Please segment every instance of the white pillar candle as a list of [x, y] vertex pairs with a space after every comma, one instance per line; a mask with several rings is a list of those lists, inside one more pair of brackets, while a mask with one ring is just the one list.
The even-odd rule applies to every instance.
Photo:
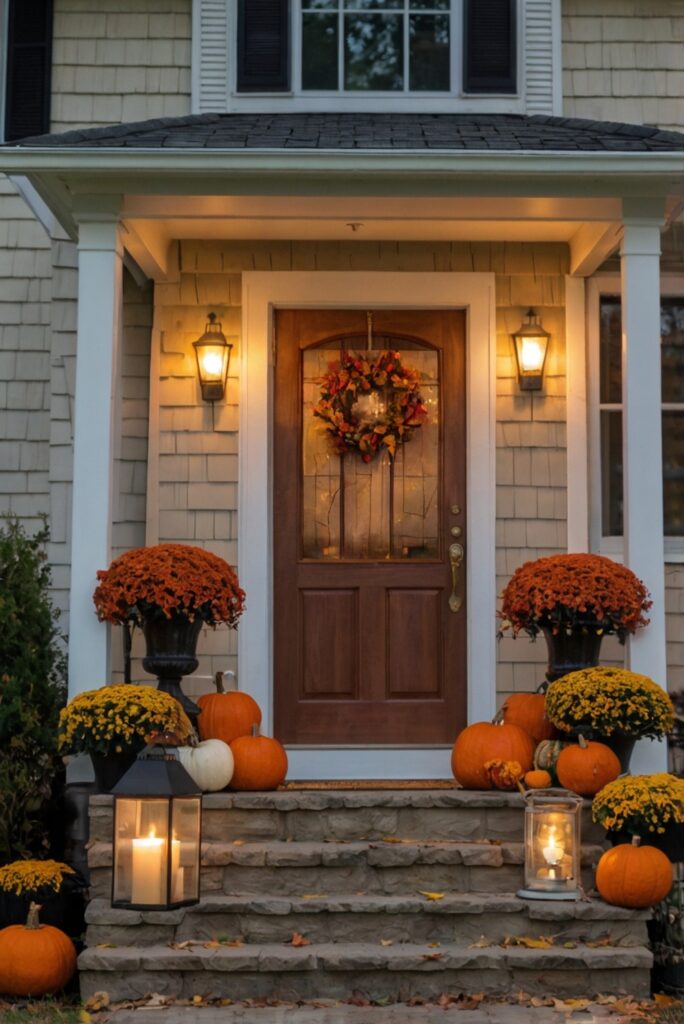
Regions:
[[164, 866], [166, 843], [162, 837], [149, 836], [142, 838], [133, 838], [132, 843], [132, 903], [143, 905], [160, 905], [165, 903], [165, 875]]

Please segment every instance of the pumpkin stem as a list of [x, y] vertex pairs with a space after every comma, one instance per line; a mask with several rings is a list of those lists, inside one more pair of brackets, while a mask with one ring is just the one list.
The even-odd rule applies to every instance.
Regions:
[[260, 735], [260, 728], [259, 724], [254, 723], [251, 727], [251, 736], [254, 737], [259, 737]]
[[587, 747], [587, 742], [582, 734], [580, 734], [578, 738], [579, 745], [582, 749], [586, 749]]
[[639, 847], [641, 843], [641, 837], [637, 835], [633, 835], [632, 837], [632, 841], [631, 845], [634, 847]]
[[491, 724], [500, 725], [504, 723], [504, 712], [506, 707], [505, 703], [496, 713]]
[[214, 681], [217, 693], [221, 694], [225, 692], [223, 682], [223, 672], [219, 670], [215, 674]]
[[37, 930], [41, 927], [39, 917], [39, 913], [43, 906], [31, 901], [25, 927], [28, 930]]

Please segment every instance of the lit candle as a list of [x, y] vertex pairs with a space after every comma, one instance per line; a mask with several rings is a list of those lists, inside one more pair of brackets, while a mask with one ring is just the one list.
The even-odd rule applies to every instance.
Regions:
[[160, 905], [165, 903], [164, 866], [164, 860], [166, 843], [164, 838], [156, 837], [152, 831], [147, 837], [132, 839], [132, 895], [131, 900], [132, 904], [149, 905]]
[[542, 849], [543, 856], [550, 869], [549, 878], [556, 878], [555, 868], [560, 864], [565, 852], [564, 847], [556, 842], [556, 826], [550, 826], [548, 840], [548, 845]]

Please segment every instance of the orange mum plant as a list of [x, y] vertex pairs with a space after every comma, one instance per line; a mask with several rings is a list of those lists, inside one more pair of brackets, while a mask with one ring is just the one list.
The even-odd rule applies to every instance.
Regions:
[[93, 597], [99, 619], [117, 624], [130, 623], [141, 627], [150, 614], [161, 613], [169, 619], [176, 613], [184, 614], [191, 620], [199, 619], [210, 625], [225, 623], [235, 629], [244, 607], [245, 592], [240, 588], [236, 573], [228, 563], [217, 555], [198, 547], [181, 544], [161, 544], [155, 546], [132, 549], [115, 559], [108, 569], [97, 571], [98, 584]]
[[593, 631], [601, 635], [616, 634], [621, 642], [638, 628], [648, 623], [645, 613], [651, 606], [648, 590], [632, 571], [604, 556], [585, 554], [568, 554], [543, 557], [523, 564], [513, 575], [502, 595], [501, 630], [511, 629], [515, 636], [522, 631], [534, 637], [545, 627], [553, 632], [582, 633]]

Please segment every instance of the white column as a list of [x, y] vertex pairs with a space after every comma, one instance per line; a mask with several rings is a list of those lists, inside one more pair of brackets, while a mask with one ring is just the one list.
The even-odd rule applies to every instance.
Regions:
[[72, 507], [70, 611], [69, 642], [69, 697], [109, 682], [109, 629], [97, 620], [92, 599], [97, 570], [108, 567], [111, 550], [112, 492], [114, 415], [119, 361], [122, 295], [122, 250], [117, 220], [82, 222], [79, 229], [79, 256], [73, 486]]
[[[663, 202], [651, 199], [623, 200], [624, 233], [621, 249], [624, 524], [624, 561], [648, 587], [654, 602], [649, 614], [650, 625], [628, 640], [627, 662], [632, 670], [650, 676], [662, 686], [666, 686], [667, 664], [666, 652], [661, 401], [660, 294], [660, 230], [663, 219]], [[661, 771], [666, 768], [666, 746], [664, 742], [640, 741], [631, 762], [633, 773]]]
[[585, 278], [566, 275], [565, 282], [566, 388], [567, 393], [567, 552], [584, 552], [589, 550], [589, 509], [587, 399], [585, 305]]

